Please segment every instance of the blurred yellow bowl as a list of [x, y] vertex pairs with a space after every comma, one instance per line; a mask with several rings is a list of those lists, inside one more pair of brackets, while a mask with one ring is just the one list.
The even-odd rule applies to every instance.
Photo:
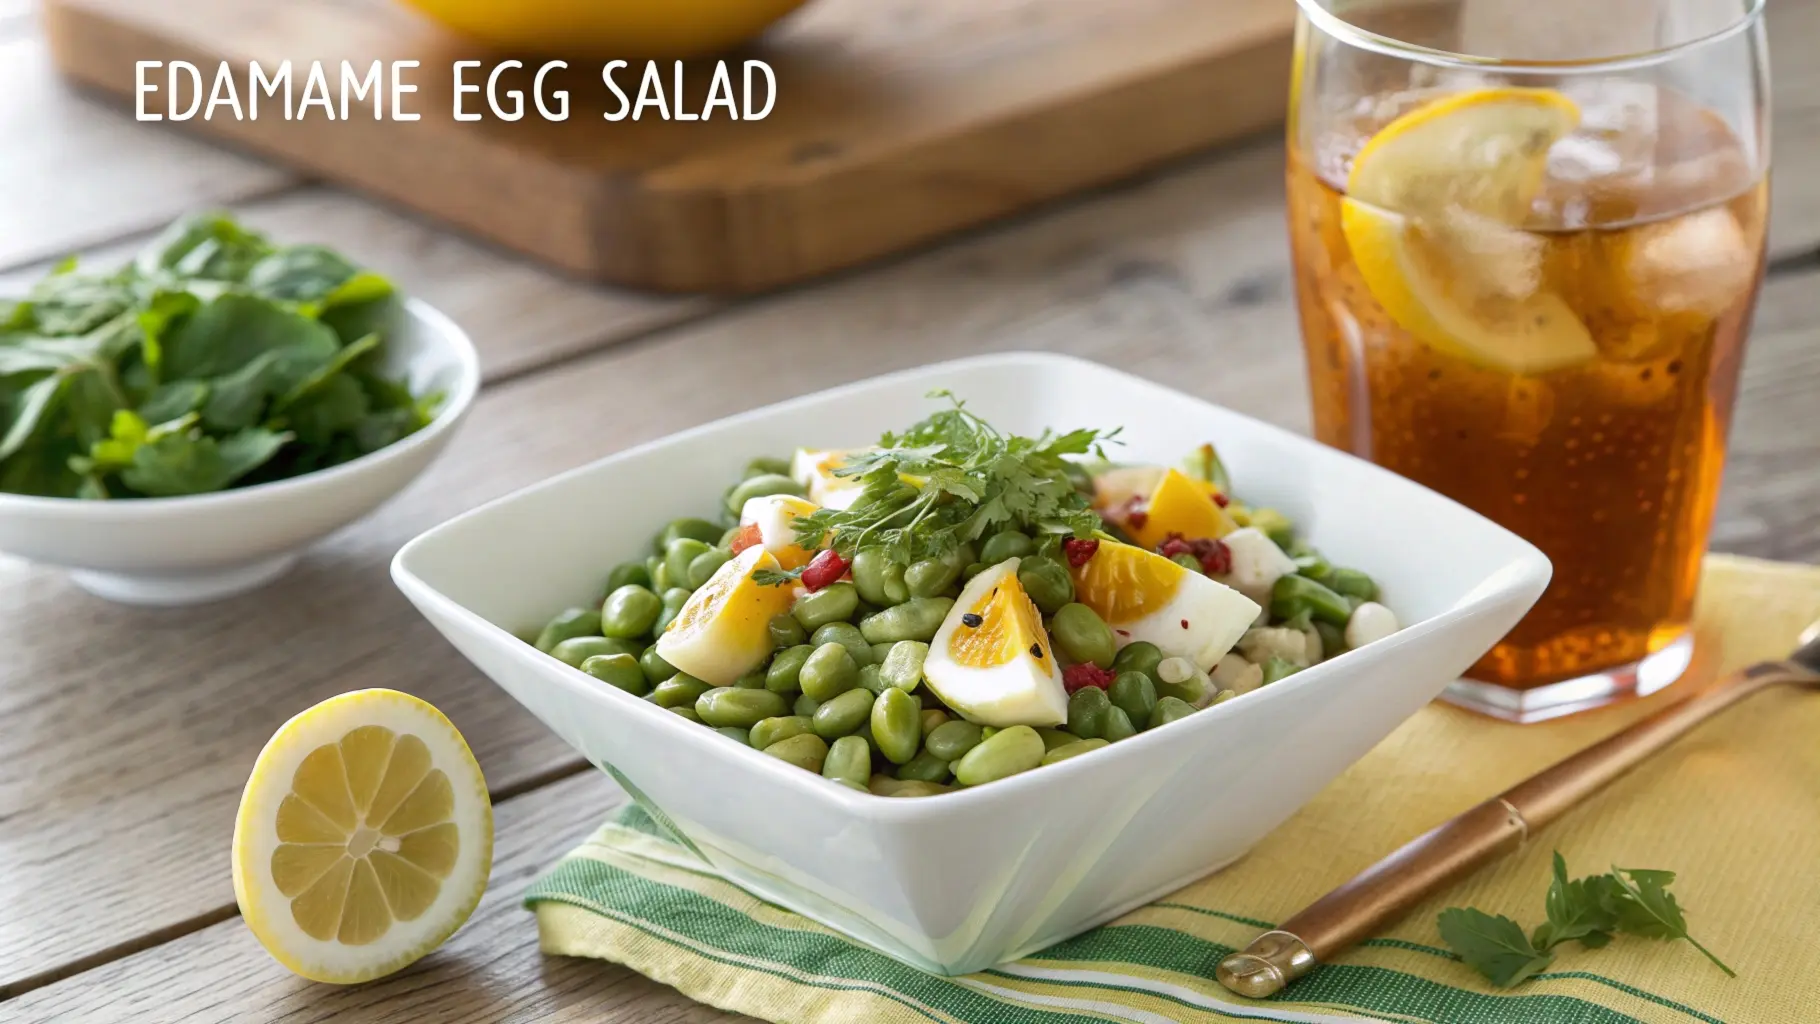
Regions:
[[805, 0], [404, 0], [456, 32], [509, 53], [570, 55], [604, 60], [619, 58], [688, 58], [722, 53], [748, 41]]

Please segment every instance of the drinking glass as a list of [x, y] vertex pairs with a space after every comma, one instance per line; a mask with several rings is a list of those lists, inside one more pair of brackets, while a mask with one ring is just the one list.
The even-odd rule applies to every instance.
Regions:
[[1447, 699], [1511, 721], [1536, 721], [1666, 686], [1682, 674], [1692, 656], [1691, 612], [1720, 478], [1741, 356], [1764, 264], [1768, 154], [1766, 52], [1759, 0], [1301, 0], [1289, 122], [1288, 216], [1317, 437], [1451, 496], [1537, 544], [1554, 561], [1554, 581], [1531, 613], [1448, 692]]

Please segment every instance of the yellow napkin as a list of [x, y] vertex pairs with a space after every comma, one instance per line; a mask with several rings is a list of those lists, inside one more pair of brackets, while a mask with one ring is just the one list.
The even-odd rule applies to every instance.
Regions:
[[[1716, 555], [1708, 559], [1697, 615], [1701, 651], [1691, 679], [1656, 697], [1543, 725], [1507, 726], [1437, 704], [1417, 714], [1236, 865], [1108, 925], [1016, 963], [962, 978], [935, 978], [899, 964], [793, 914], [762, 903], [716, 877], [634, 808], [566, 858], [530, 892], [546, 953], [612, 959], [715, 1006], [775, 1021], [1353, 1021], [1477, 1022], [1815, 1024], [1820, 1011], [1820, 693], [1771, 690], [1720, 716], [1532, 838], [1528, 846], [1430, 899], [1393, 928], [1266, 1002], [1239, 1000], [1210, 980], [1217, 960], [1428, 828], [1731, 668], [1787, 654], [1804, 625], [1820, 617], [1820, 570]], [[1554, 849], [1577, 875], [1619, 866], [1678, 871], [1674, 887], [1694, 935], [1739, 972], [1730, 980], [1687, 945], [1621, 937], [1601, 951], [1564, 944], [1550, 970], [1515, 989], [1498, 990], [1442, 950], [1434, 919], [1443, 906], [1473, 906], [1539, 924]]]

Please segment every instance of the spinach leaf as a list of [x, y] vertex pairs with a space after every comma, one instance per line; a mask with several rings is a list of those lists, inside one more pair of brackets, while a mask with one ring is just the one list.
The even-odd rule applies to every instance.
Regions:
[[198, 309], [189, 319], [169, 333], [162, 352], [166, 379], [212, 378], [235, 372], [270, 349], [295, 348], [298, 359], [312, 355], [321, 362], [329, 359], [341, 348], [332, 330], [317, 322], [254, 296], [231, 292]]
[[254, 265], [273, 250], [264, 236], [243, 227], [224, 214], [198, 214], [179, 220], [171, 225], [141, 251], [133, 267], [141, 277], [156, 278], [168, 274], [176, 277], [235, 282], [243, 281]]

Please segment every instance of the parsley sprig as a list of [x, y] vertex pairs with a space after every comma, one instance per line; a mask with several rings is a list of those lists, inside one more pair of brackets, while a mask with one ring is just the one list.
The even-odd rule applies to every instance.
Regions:
[[1556, 945], [1575, 940], [1590, 949], [1604, 947], [1618, 933], [1662, 940], [1684, 939], [1732, 978], [1736, 973], [1689, 934], [1684, 914], [1667, 887], [1675, 880], [1675, 872], [1613, 867], [1611, 873], [1570, 880], [1563, 856], [1554, 853], [1554, 875], [1545, 900], [1546, 921], [1528, 935], [1514, 919], [1469, 908], [1449, 908], [1441, 912], [1437, 923], [1443, 940], [1467, 963], [1500, 987], [1514, 986], [1552, 965]]
[[[1035, 534], [1068, 534], [1085, 539], [1103, 523], [1069, 476], [1067, 456], [1092, 454], [1104, 458], [1103, 445], [1114, 442], [1119, 432], [1081, 429], [1032, 437], [1005, 434], [966, 408], [965, 403], [944, 390], [929, 394], [951, 404], [900, 433], [886, 432], [875, 449], [855, 454], [834, 471], [836, 476], [859, 479], [864, 489], [848, 510], [822, 509], [797, 521], [797, 541], [809, 548], [831, 547], [847, 559], [861, 548], [876, 548], [901, 565], [943, 556], [997, 528], [1008, 525]], [[753, 577], [761, 584], [777, 585], [798, 577], [798, 572], [761, 571]]]

